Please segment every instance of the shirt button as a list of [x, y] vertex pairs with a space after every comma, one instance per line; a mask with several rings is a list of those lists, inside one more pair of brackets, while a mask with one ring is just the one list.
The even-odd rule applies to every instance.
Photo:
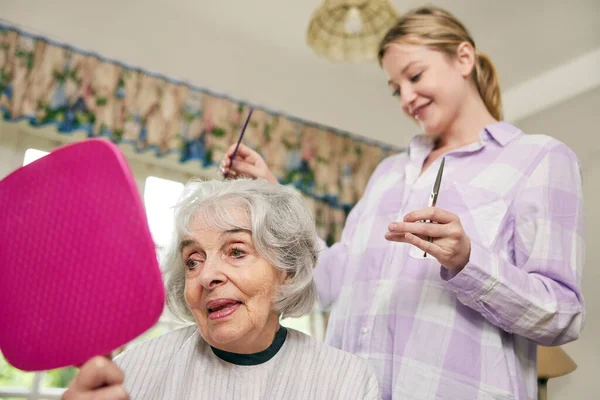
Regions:
[[367, 327], [363, 327], [362, 330], [362, 334], [365, 335], [368, 333], [369, 329]]

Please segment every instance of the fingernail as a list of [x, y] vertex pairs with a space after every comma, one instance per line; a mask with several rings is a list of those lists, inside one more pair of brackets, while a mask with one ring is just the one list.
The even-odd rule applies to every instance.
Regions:
[[397, 224], [395, 223], [393, 223], [389, 225], [389, 230], [391, 231], [396, 230], [397, 226]]

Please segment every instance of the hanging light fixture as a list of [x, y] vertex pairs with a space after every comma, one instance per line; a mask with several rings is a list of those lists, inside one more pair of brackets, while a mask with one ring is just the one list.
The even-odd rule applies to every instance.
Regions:
[[333, 61], [347, 61], [356, 63], [376, 59], [378, 44], [388, 30], [396, 21], [398, 16], [394, 8], [388, 0], [324, 0], [320, 7], [314, 12], [309, 24], [307, 32], [307, 42], [317, 54], [328, 58]]

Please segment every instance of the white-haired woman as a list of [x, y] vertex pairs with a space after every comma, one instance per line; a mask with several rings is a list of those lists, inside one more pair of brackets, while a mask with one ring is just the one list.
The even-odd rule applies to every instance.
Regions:
[[299, 196], [288, 189], [259, 180], [238, 180], [229, 182], [190, 182], [175, 212], [175, 233], [165, 261], [166, 284], [168, 292], [167, 304], [172, 312], [195, 324], [135, 346], [121, 354], [112, 362], [107, 359], [95, 358], [84, 365], [66, 393], [65, 399], [90, 398], [182, 399], [380, 399], [376, 377], [367, 364], [357, 357], [325, 345], [295, 330], [282, 327], [279, 322], [281, 317], [299, 317], [311, 311], [316, 298], [313, 273], [318, 251], [314, 222]]

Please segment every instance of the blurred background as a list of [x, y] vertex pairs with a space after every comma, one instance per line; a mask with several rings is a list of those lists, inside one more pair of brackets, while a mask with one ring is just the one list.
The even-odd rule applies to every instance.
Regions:
[[[314, 211], [320, 235], [331, 243], [339, 237], [346, 215], [359, 198], [370, 174], [381, 158], [404, 149], [419, 129], [402, 114], [398, 103], [391, 96], [372, 50], [384, 27], [401, 12], [427, 4], [440, 5], [455, 14], [469, 28], [479, 50], [492, 57], [500, 76], [506, 119], [528, 133], [551, 135], [573, 148], [582, 164], [588, 244], [583, 287], [588, 319], [580, 339], [561, 348], [578, 366], [572, 373], [559, 377], [549, 376], [549, 399], [595, 399], [600, 391], [600, 381], [596, 378], [600, 357], [597, 340], [600, 335], [600, 294], [594, 287], [600, 284], [600, 251], [593, 241], [600, 233], [600, 184], [600, 0], [531, 0], [527, 1], [455, 0], [422, 2], [412, 0], [374, 1], [364, 14], [352, 9], [362, 1], [323, 1], [263, 0], [259, 2], [182, 0], [105, 0], [101, 2], [81, 0], [1, 0], [0, 9], [0, 177], [66, 143], [98, 135], [119, 144], [128, 159], [144, 202], [159, 255], [171, 232], [171, 207], [186, 181], [193, 177], [213, 178], [225, 148], [234, 143], [250, 106], [256, 108], [245, 141], [263, 154], [282, 182], [298, 188]], [[0, 399], [58, 399], [75, 372], [72, 368], [35, 374], [14, 370], [0, 357]], [[328, 316], [316, 310], [311, 316], [282, 322], [322, 339]], [[166, 313], [159, 323], [136, 342], [161, 334], [181, 325]], [[551, 356], [543, 361], [547, 366], [562, 362]]]

